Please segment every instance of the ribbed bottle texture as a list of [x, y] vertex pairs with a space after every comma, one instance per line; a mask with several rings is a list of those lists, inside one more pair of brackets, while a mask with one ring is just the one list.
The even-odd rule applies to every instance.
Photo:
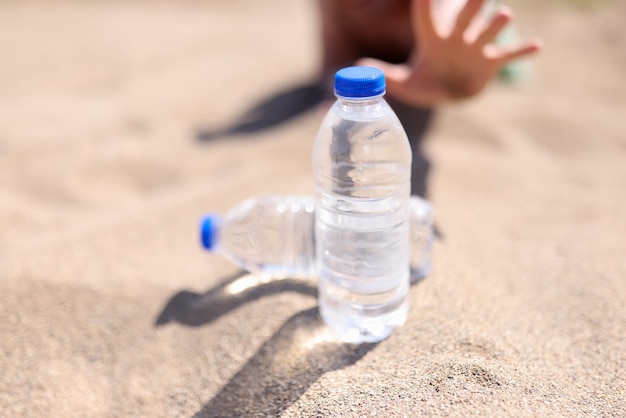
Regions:
[[[339, 71], [335, 78], [336, 101], [331, 107], [321, 125], [315, 141], [312, 158], [316, 191], [316, 242], [319, 304], [321, 316], [336, 335], [346, 341], [355, 343], [380, 341], [405, 322], [408, 310], [407, 295], [409, 284], [409, 244], [408, 210], [410, 188], [411, 152], [407, 137], [397, 117], [384, 99], [384, 76], [380, 70], [369, 67], [351, 67]], [[372, 93], [368, 95], [364, 89], [355, 87], [362, 79]]]
[[[248, 199], [231, 209], [225, 215], [211, 214], [203, 218], [201, 225], [201, 231], [203, 246], [210, 251], [222, 254], [240, 267], [254, 273], [262, 273], [270, 278], [313, 278], [317, 277], [315, 233], [314, 235], [315, 197], [310, 195], [263, 195]], [[409, 243], [411, 280], [416, 281], [427, 276], [431, 270], [431, 256], [434, 237], [433, 220], [433, 209], [429, 202], [417, 196], [411, 196], [409, 203]]]
[[204, 217], [201, 223], [201, 240], [206, 249], [220, 253], [241, 267], [251, 272], [267, 274], [276, 278], [314, 277], [315, 273], [314, 213], [315, 203], [309, 196], [286, 195], [266, 195], [247, 199], [222, 216], [214, 214]]

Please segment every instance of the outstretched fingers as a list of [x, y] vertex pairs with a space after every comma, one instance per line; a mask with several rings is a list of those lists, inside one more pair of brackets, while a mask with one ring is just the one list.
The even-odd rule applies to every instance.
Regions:
[[451, 37], [454, 37], [459, 39], [463, 39], [466, 31], [472, 22], [483, 6], [484, 0], [467, 0], [467, 1], [457, 16], [456, 20], [451, 33]]
[[531, 55], [540, 51], [543, 45], [540, 39], [532, 39], [515, 48], [507, 49], [500, 50], [498, 55], [497, 60], [503, 65], [513, 60]]
[[485, 45], [494, 41], [502, 29], [511, 21], [513, 16], [511, 10], [507, 7], [502, 7], [489, 23], [478, 36], [475, 42], [475, 45], [481, 48], [485, 46]]
[[438, 37], [438, 33], [434, 21], [432, 13], [432, 0], [413, 0], [411, 8], [411, 18], [417, 39], [423, 42]]

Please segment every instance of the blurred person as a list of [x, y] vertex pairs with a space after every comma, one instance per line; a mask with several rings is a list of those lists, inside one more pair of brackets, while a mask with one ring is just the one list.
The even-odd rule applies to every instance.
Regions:
[[322, 27], [322, 48], [321, 81], [325, 90], [331, 92], [333, 74], [340, 68], [352, 65], [366, 65], [378, 67], [385, 72], [387, 87], [387, 100], [396, 112], [406, 131], [413, 150], [412, 194], [425, 196], [429, 163], [421, 151], [421, 143], [430, 121], [435, 106], [476, 96], [511, 61], [534, 54], [542, 48], [539, 39], [528, 40], [513, 46], [496, 46], [495, 39], [512, 20], [512, 11], [506, 7], [499, 7], [487, 19], [485, 13], [485, 0], [349, 0], [318, 0]]

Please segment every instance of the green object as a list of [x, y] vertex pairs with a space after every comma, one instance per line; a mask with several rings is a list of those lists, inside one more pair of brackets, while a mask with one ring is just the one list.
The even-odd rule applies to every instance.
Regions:
[[[497, 77], [497, 81], [507, 84], [521, 84], [527, 81], [530, 71], [527, 61], [523, 59], [519, 59], [509, 63], [500, 70]], [[494, 43], [498, 46], [503, 47], [511, 46], [519, 42], [520, 37], [513, 23], [509, 23], [500, 33]], [[493, 0], [485, 6], [487, 16], [493, 16], [503, 2], [499, 0]]]

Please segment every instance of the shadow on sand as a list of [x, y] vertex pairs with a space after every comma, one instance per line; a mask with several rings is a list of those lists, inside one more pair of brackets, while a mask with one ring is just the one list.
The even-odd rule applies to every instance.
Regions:
[[297, 314], [290, 318], [258, 351], [220, 391], [217, 395], [201, 408], [194, 416], [198, 418], [244, 416], [278, 416], [297, 400], [326, 372], [343, 368], [354, 364], [377, 345], [369, 344], [354, 345], [333, 341], [319, 316], [317, 308], [313, 308]]
[[210, 323], [227, 313], [243, 305], [260, 298], [283, 292], [294, 292], [316, 297], [317, 293], [316, 283], [310, 281], [291, 279], [271, 279], [242, 271], [232, 276], [227, 278], [219, 285], [203, 294], [185, 290], [180, 291], [171, 298], [157, 318], [156, 325], [160, 326], [172, 322], [176, 322], [189, 326], [199, 326]]
[[[206, 404], [193, 416], [198, 417], [265, 416], [278, 416], [301, 397], [324, 373], [353, 365], [378, 344], [348, 344], [336, 340], [321, 319], [317, 307], [299, 313], [288, 319], [282, 327], [274, 334], [221, 390], [217, 395]], [[318, 292], [314, 281], [290, 279], [273, 279], [251, 274], [243, 271], [226, 279], [219, 285], [203, 294], [187, 291], [180, 291], [170, 299], [156, 319], [156, 327], [175, 322], [189, 326], [200, 326], [211, 322], [246, 303], [281, 292], [294, 292], [315, 297]]]
[[274, 95], [264, 99], [241, 115], [238, 121], [230, 126], [217, 129], [199, 129], [196, 133], [196, 138], [200, 141], [210, 141], [242, 134], [250, 134], [277, 126], [293, 119], [319, 105], [325, 98], [323, 90], [317, 83], [309, 83], [291, 87], [279, 92]]

